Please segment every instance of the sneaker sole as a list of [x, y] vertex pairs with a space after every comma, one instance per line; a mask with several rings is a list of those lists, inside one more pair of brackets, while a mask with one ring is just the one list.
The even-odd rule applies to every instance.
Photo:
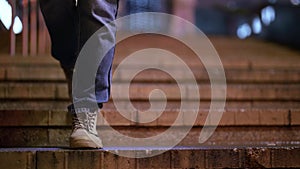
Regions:
[[97, 144], [91, 140], [77, 139], [70, 139], [70, 147], [73, 148], [91, 148], [98, 149], [103, 148], [103, 146], [98, 144]]

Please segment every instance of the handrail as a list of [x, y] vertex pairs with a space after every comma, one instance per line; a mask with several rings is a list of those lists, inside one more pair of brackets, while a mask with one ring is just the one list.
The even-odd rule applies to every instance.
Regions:
[[13, 31], [13, 26], [11, 26], [10, 31], [10, 55], [13, 56], [19, 55], [17, 50], [17, 45], [21, 45], [21, 50], [22, 56], [39, 56], [51, 53], [50, 52], [50, 39], [46, 25], [45, 25], [43, 17], [39, 7], [38, 0], [22, 0], [22, 4], [17, 4], [17, 0], [9, 0], [12, 7], [12, 25], [15, 17], [17, 16], [17, 10], [20, 10], [16, 5], [21, 5], [21, 10], [20, 12], [22, 16], [20, 17], [22, 22], [23, 27], [21, 37], [21, 42], [18, 42], [18, 39]]

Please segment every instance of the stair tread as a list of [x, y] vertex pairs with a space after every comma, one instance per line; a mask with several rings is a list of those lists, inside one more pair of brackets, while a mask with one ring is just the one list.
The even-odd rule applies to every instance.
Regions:
[[[283, 100], [300, 101], [300, 85], [297, 83], [293, 84], [227, 84], [227, 100]], [[13, 82], [9, 83], [0, 83], [0, 99], [44, 99], [53, 100], [57, 99], [64, 100], [68, 100], [68, 94], [67, 85], [64, 83], [32, 83]], [[164, 91], [169, 100], [177, 100], [181, 99], [194, 100], [198, 98], [194, 94], [195, 88], [189, 83], [180, 85], [182, 88], [181, 92], [178, 84], [166, 83], [161, 84], [151, 83], [132, 83], [130, 86], [130, 98], [133, 100], [148, 100], [148, 96], [151, 91], [155, 89], [160, 89]], [[126, 84], [118, 83], [112, 85], [112, 94], [115, 99], [126, 99], [126, 91], [127, 93]], [[211, 99], [211, 85], [206, 83], [202, 84], [198, 84], [201, 100], [207, 100]], [[159, 96], [152, 98], [155, 100], [160, 100], [164, 97]], [[218, 95], [216, 99], [222, 99]], [[221, 84], [220, 87], [224, 87]]]
[[[109, 102], [103, 107], [102, 114], [106, 121], [112, 126], [139, 126], [141, 127], [172, 126], [176, 118], [179, 120], [176, 125], [180, 126], [191, 125], [191, 123], [195, 126], [203, 126], [209, 112], [210, 102], [202, 102], [197, 113], [194, 109], [184, 108], [180, 113], [180, 102], [172, 102], [167, 105], [162, 114], [160, 114], [161, 110], [152, 110], [144, 113], [149, 107], [149, 102], [133, 102], [137, 110], [130, 110], [126, 102], [121, 103], [121, 109], [126, 115], [128, 119], [122, 116], [116, 108], [113, 102]], [[225, 111], [221, 120], [218, 126], [295, 126], [300, 125], [300, 105], [296, 102], [288, 102], [266, 103], [262, 102], [258, 103], [244, 102], [228, 102], [225, 107]], [[56, 127], [70, 126], [71, 122], [71, 117], [66, 108], [69, 102], [10, 102], [9, 101], [0, 104], [0, 126], [4, 127], [15, 126], [32, 126], [38, 127], [49, 126]], [[98, 126], [105, 126], [105, 122], [99, 115], [98, 120]], [[190, 117], [195, 115], [195, 112], [198, 118], [191, 121]], [[150, 122], [144, 122], [144, 120], [148, 121]]]
[[259, 144], [247, 145], [240, 144], [232, 145], [215, 145], [183, 146], [176, 146], [171, 149], [168, 147], [158, 146], [160, 147], [143, 147], [139, 146], [133, 147], [125, 146], [127, 147], [121, 146], [105, 147], [102, 149], [94, 149], [96, 150], [90, 149], [91, 150], [83, 149], [73, 149], [67, 146], [57, 147], [51, 147], [53, 146], [47, 147], [48, 146], [40, 147], [18, 147], [0, 148], [0, 153], [3, 152], [31, 152], [52, 151], [84, 151], [113, 151], [117, 150], [124, 151], [124, 150], [128, 151], [132, 151], [161, 150], [169, 150], [174, 151], [179, 150], [202, 150], [206, 151], [213, 150], [219, 150], [234, 149], [238, 148], [239, 149], [271, 149], [278, 149], [276, 150], [283, 149], [300, 149], [300, 144], [286, 144], [274, 145], [270, 144], [270, 145], [258, 143]]
[[[163, 168], [167, 169], [176, 168], [216, 168], [214, 169], [224, 168], [300, 168], [299, 158], [300, 146], [285, 146], [206, 146], [188, 147], [158, 148], [125, 148], [120, 147], [106, 148], [102, 150], [74, 150], [66, 148], [59, 148], [55, 147], [49, 148], [10, 148], [0, 149], [0, 167], [4, 168], [8, 166], [12, 169], [25, 168], [35, 169], [36, 168], [76, 168], [120, 168], [124, 169], [153, 168]], [[118, 156], [113, 153], [117, 152], [126, 156]], [[131, 158], [134, 157], [142, 157], [142, 156], [150, 158]], [[158, 155], [151, 157], [151, 154]]]

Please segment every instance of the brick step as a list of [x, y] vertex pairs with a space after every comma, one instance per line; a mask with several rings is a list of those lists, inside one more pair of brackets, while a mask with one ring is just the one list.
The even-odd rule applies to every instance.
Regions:
[[[70, 104], [69, 101], [62, 101], [40, 100], [3, 100], [0, 104], [0, 111], [7, 110], [53, 110], [66, 111], [66, 107]], [[226, 101], [225, 105], [225, 109], [269, 109], [285, 109], [289, 110], [296, 109], [300, 109], [300, 105], [298, 101]], [[150, 104], [149, 101], [131, 101], [132, 105], [139, 110], [146, 110], [150, 108]], [[166, 107], [168, 109], [180, 109], [180, 101], [168, 101]], [[110, 100], [109, 102], [104, 104], [104, 110], [109, 110], [116, 109], [115, 106], [116, 102]], [[210, 101], [201, 101], [199, 109], [210, 109]], [[118, 101], [122, 109], [129, 109], [128, 102], [124, 101]], [[189, 101], [188, 104], [194, 104], [199, 102]], [[157, 103], [154, 100], [153, 103]]]
[[[294, 69], [289, 67], [285, 68], [261, 68], [253, 69], [246, 67], [244, 68], [229, 68], [225, 69], [226, 79], [228, 83], [300, 83], [300, 69]], [[24, 63], [27, 66], [7, 66], [3, 65], [0, 69], [0, 81], [65, 81], [64, 75], [61, 69], [58, 65], [37, 65], [33, 64], [27, 65]], [[172, 77], [166, 73], [158, 70], [153, 69], [144, 71], [138, 74], [133, 80], [133, 82], [149, 82], [153, 83], [174, 82], [174, 79], [181, 81], [191, 81], [191, 77], [179, 66], [165, 66], [170, 68], [167, 69], [173, 72]], [[135, 65], [131, 66], [125, 66], [119, 69], [118, 73], [114, 74], [113, 81], [118, 82], [132, 80], [129, 75], [133, 72], [139, 68]], [[209, 78], [206, 70], [196, 65], [197, 66], [190, 67], [192, 72], [194, 73], [194, 78], [199, 82], [208, 82]]]
[[266, 146], [257, 147], [253, 146], [209, 146], [187, 147], [175, 147], [157, 156], [146, 158], [132, 158], [116, 155], [110, 152], [120, 151], [137, 156], [144, 154], [148, 154], [161, 152], [164, 148], [147, 148], [143, 147], [137, 150], [137, 149], [130, 147], [125, 149], [121, 147], [108, 148], [103, 150], [74, 150], [63, 148], [0, 148], [0, 167], [2, 168], [19, 169], [23, 168], [30, 169], [54, 169], [58, 168], [63, 169], [93, 169], [133, 169], [156, 168], [166, 169], [185, 168], [210, 168], [214, 169], [223, 168], [299, 168], [300, 148], [299, 146], [292, 146], [288, 145], [278, 147]]
[[[299, 55], [300, 55], [299, 51], [295, 51], [280, 45], [254, 39], [241, 40], [234, 38], [217, 36], [219, 37], [209, 37], [216, 49], [225, 67], [229, 65], [230, 66], [240, 67], [243, 66], [250, 68], [267, 67], [280, 67], [299, 68], [300, 60]], [[164, 36], [156, 35], [139, 35], [134, 37], [129, 38], [117, 45], [115, 60], [116, 64], [120, 63], [123, 59], [138, 50], [149, 48], [159, 48], [168, 50], [178, 55], [185, 61], [198, 64], [198, 57], [192, 57], [194, 54], [189, 48], [178, 41]], [[22, 56], [10, 57], [9, 55], [1, 54], [0, 63], [6, 65], [18, 63], [29, 63], [46, 64], [50, 62], [57, 63], [55, 60], [48, 55], [35, 57], [20, 57]], [[197, 44], [197, 39], [189, 38], [188, 40]], [[148, 63], [141, 60], [136, 60], [137, 64]], [[152, 57], [148, 58], [152, 60]]]
[[[137, 107], [138, 111], [130, 111], [125, 104], [122, 108], [123, 115], [118, 112], [115, 108], [108, 108], [115, 106], [111, 105], [105, 105], [101, 112], [103, 116], [99, 116], [97, 124], [99, 126], [106, 126], [108, 122], [110, 126], [116, 126], [150, 127], [164, 126], [168, 127], [173, 125], [178, 126], [203, 126], [208, 116], [209, 110], [209, 104], [201, 106], [198, 112], [192, 109], [184, 109], [180, 110], [179, 102], [177, 106], [169, 104], [163, 112], [156, 110], [147, 111], [146, 109], [149, 105], [140, 105]], [[272, 107], [235, 107], [231, 106], [226, 106], [221, 120], [218, 126], [295, 126], [300, 125], [300, 107], [286, 107], [286, 108], [278, 106], [276, 108]], [[18, 127], [22, 126], [26, 127], [63, 127], [71, 125], [71, 116], [65, 109], [65, 107], [61, 109], [49, 109], [45, 108], [39, 109], [37, 107], [31, 108], [27, 107], [23, 109], [13, 109], [13, 107], [0, 109], [0, 127]], [[208, 119], [207, 125], [214, 125], [211, 121], [211, 119]], [[193, 117], [198, 117], [195, 119], [190, 119]], [[177, 118], [176, 124], [174, 123]], [[127, 117], [123, 117], [124, 114]]]
[[[226, 104], [226, 110], [223, 115], [216, 133], [213, 136], [206, 144], [235, 144], [239, 143], [248, 144], [264, 144], [299, 143], [300, 130], [300, 110], [298, 102], [280, 102], [276, 103], [272, 102], [230, 102]], [[45, 102], [41, 103], [33, 102], [7, 102], [1, 104], [0, 117], [0, 145], [7, 147], [18, 146], [68, 146], [68, 138], [70, 131], [71, 118], [65, 109], [67, 102]], [[156, 119], [152, 116], [158, 112], [141, 113], [140, 111], [136, 112], [127, 112], [127, 115], [133, 119], [128, 120], [123, 117], [114, 109], [114, 105], [111, 102], [105, 105], [102, 113], [110, 125], [122, 133], [131, 136], [142, 138], [158, 134], [164, 131], [174, 123], [175, 117], [181, 122], [174, 125], [178, 128], [192, 124], [187, 122], [190, 120], [190, 114], [196, 113], [192, 110], [186, 110], [178, 117], [178, 102], [173, 102], [169, 103], [164, 113]], [[189, 135], [179, 144], [184, 145], [193, 145], [198, 144], [197, 139], [206, 118], [208, 112], [209, 102], [202, 102], [194, 126]], [[100, 133], [107, 134], [107, 129], [104, 124], [103, 120], [99, 115], [98, 122], [98, 128]], [[147, 109], [149, 103], [138, 102], [134, 102], [133, 105], [138, 105], [137, 109]], [[150, 118], [155, 120], [148, 123], [139, 123], [137, 122]], [[110, 137], [106, 137], [106, 142], [110, 142], [111, 139], [115, 139], [115, 136], [110, 135]], [[168, 136], [170, 139], [181, 131], [177, 131]], [[12, 133], [15, 137], [9, 137]]]
[[[272, 82], [285, 83], [300, 82], [300, 64], [297, 65], [300, 61], [293, 61], [296, 59], [291, 59], [294, 63], [287, 62], [281, 58], [280, 63], [272, 64], [268, 60], [264, 61], [254, 61], [264, 63], [264, 65], [254, 67], [251, 63], [238, 63], [245, 61], [237, 58], [238, 61], [232, 61], [232, 59], [225, 60], [224, 63], [226, 77], [228, 82], [265, 82], [269, 83]], [[57, 62], [53, 60], [50, 56], [45, 57], [6, 57], [2, 56], [0, 59], [0, 81], [12, 81], [16, 80], [20, 81], [28, 81], [32, 80], [37, 81], [64, 81], [64, 76], [60, 67]], [[139, 61], [134, 61], [121, 67], [119, 73], [115, 75], [114, 80], [117, 81], [121, 81], [128, 80], [129, 76], [127, 75], [132, 73], [133, 68], [137, 69], [137, 68], [151, 65], [151, 62], [146, 60], [145, 62]], [[135, 81], [149, 81], [153, 82], [154, 80], [158, 82], [163, 81], [172, 81], [173, 79], [165, 73], [155, 70], [144, 71], [135, 78]], [[165, 64], [161, 59], [153, 65], [164, 67], [170, 70], [175, 74], [172, 76], [181, 81], [191, 80], [187, 75], [187, 73], [182, 70], [180, 65], [170, 63], [170, 61], [165, 61]], [[190, 62], [189, 67], [198, 81], [208, 81], [208, 76], [206, 71], [201, 64], [189, 59], [187, 60]], [[114, 65], [114, 69], [119, 65], [117, 60]], [[116, 56], [116, 60], [121, 57]], [[156, 58], [149, 57], [152, 60]], [[291, 65], [296, 64], [295, 67]], [[290, 58], [284, 58], [287, 60]]]
[[[177, 127], [172, 129], [170, 132], [166, 133], [167, 127], [113, 127], [114, 131], [119, 133], [120, 135], [112, 134], [112, 130], [106, 127], [99, 127], [98, 131], [105, 147], [122, 146], [126, 146], [130, 145], [133, 146], [132, 143], [125, 139], [121, 135], [133, 138], [146, 138], [153, 143], [170, 143], [186, 134], [187, 134], [181, 141], [180, 139], [178, 145], [183, 146], [219, 145], [242, 145], [249, 146], [254, 145], [259, 146], [277, 146], [289, 144], [300, 145], [300, 126], [288, 126], [284, 127], [280, 126], [251, 126], [229, 127], [219, 126], [208, 140], [202, 144], [199, 144], [198, 140], [202, 127], [194, 127], [187, 133], [184, 128]], [[1, 134], [0, 141], [1, 147], [52, 147], [54, 146], [65, 147], [69, 146], [69, 136], [71, 132], [71, 127], [0, 127]], [[153, 137], [160, 134], [164, 135], [158, 140]]]
[[[300, 84], [227, 84], [227, 100], [251, 100], [249, 101], [258, 100], [281, 100], [300, 101]], [[8, 83], [0, 83], [0, 99], [37, 99], [60, 100], [68, 100], [67, 86], [66, 83], [57, 83], [51, 82], [39, 83], [25, 82], [27, 83], [19, 82], [10, 82]], [[133, 100], [148, 100], [148, 96], [153, 89], [161, 89], [169, 100], [177, 100], [181, 99], [194, 100], [197, 98], [194, 94], [194, 87], [188, 83], [184, 83], [181, 92], [177, 84], [169, 83], [156, 84], [154, 83], [132, 83], [130, 86], [130, 91], [126, 91], [126, 85], [121, 83], [117, 83], [112, 85], [112, 92], [114, 99], [119, 100], [125, 99], [126, 92], [129, 92], [130, 98]], [[199, 83], [200, 100], [211, 100], [211, 89], [210, 84], [204, 83]], [[154, 95], [153, 100], [160, 100], [163, 98], [159, 95]]]

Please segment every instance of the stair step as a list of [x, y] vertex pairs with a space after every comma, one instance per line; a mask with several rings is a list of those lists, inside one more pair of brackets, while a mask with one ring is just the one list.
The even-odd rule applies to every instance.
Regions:
[[[177, 144], [183, 146], [215, 145], [267, 145], [279, 146], [287, 144], [300, 145], [300, 127], [298, 126], [285, 127], [279, 126], [245, 126], [223, 127], [221, 126], [216, 129], [211, 137], [203, 144], [199, 144], [198, 140], [202, 127], [194, 127], [187, 133], [184, 128], [177, 127], [170, 132], [166, 133], [167, 127], [138, 127], [134, 126], [130, 127], [120, 127], [114, 126], [114, 130], [123, 135], [133, 138], [146, 138], [154, 143], [161, 142], [168, 143], [172, 143], [183, 135], [188, 134]], [[0, 127], [1, 136], [0, 141], [1, 147], [38, 147], [69, 146], [69, 136], [71, 132], [71, 128], [69, 127]], [[121, 136], [113, 134], [111, 129], [104, 127], [99, 127], [97, 130], [103, 142], [104, 146], [127, 146], [132, 144], [124, 140], [120, 144], [120, 139], [123, 140]], [[163, 133], [163, 138], [157, 140], [152, 136], [156, 136]]]
[[[112, 126], [134, 126], [138, 127], [140, 126], [145, 127], [168, 126], [174, 125], [179, 126], [188, 126], [192, 125], [197, 126], [203, 126], [209, 112], [209, 108], [200, 108], [198, 113], [194, 110], [190, 109], [183, 109], [181, 113], [179, 108], [173, 109], [167, 107], [161, 115], [159, 110], [155, 110], [144, 112], [140, 111], [132, 112], [127, 109], [123, 109], [123, 111], [129, 119], [124, 117], [115, 109], [110, 109], [104, 108], [102, 111], [102, 117], [98, 116], [98, 126], [106, 126], [106, 121]], [[289, 126], [300, 125], [300, 108], [268, 108], [226, 108], [226, 109], [218, 126]], [[70, 126], [71, 122], [71, 117], [69, 113], [67, 113], [65, 109], [61, 110], [47, 110], [27, 109], [23, 110], [0, 110], [0, 127], [34, 126], [40, 127]], [[213, 125], [208, 118], [208, 125]], [[196, 115], [198, 119], [190, 119]], [[177, 122], [175, 125], [174, 123], [177, 118]]]
[[[227, 84], [227, 100], [283, 100], [300, 101], [300, 84]], [[50, 82], [46, 83], [11, 82], [9, 83], [0, 83], [0, 99], [51, 99], [68, 100], [67, 84], [63, 83], [54, 83]], [[119, 100], [126, 99], [125, 94], [129, 92], [131, 100], [148, 100], [149, 94], [153, 89], [160, 89], [164, 91], [169, 100], [194, 100], [198, 98], [194, 94], [194, 89], [193, 85], [183, 83], [181, 94], [177, 84], [172, 84], [164, 83], [166, 84], [144, 83], [132, 83], [130, 86], [130, 91], [126, 91], [126, 84], [118, 83], [112, 85], [112, 92], [114, 99]], [[211, 85], [206, 83], [204, 84], [198, 84], [201, 100], [211, 100]], [[154, 100], [161, 100], [162, 96], [153, 97]], [[222, 99], [221, 97], [216, 99]]]
[[[226, 138], [226, 144], [233, 144], [267, 144], [295, 143], [300, 144], [300, 106], [297, 102], [228, 102], [225, 107], [226, 111], [224, 113], [216, 132], [206, 144], [210, 145], [217, 144], [224, 144], [224, 138]], [[67, 102], [31, 101], [32, 102], [16, 101], [12, 102], [8, 101], [0, 105], [0, 134], [1, 132], [0, 144], [2, 147], [23, 146], [68, 146], [68, 137], [71, 131], [71, 117], [66, 111]], [[120, 132], [130, 136], [141, 138], [147, 137], [161, 133], [173, 125], [175, 118], [179, 119], [180, 123], [176, 124], [176, 127], [180, 127], [189, 126], [190, 113], [194, 114], [194, 111], [188, 109], [183, 112], [183, 115], [178, 117], [179, 107], [178, 102], [170, 102], [167, 107], [164, 113], [156, 119], [152, 116], [158, 112], [141, 113], [140, 111], [136, 112], [128, 112], [125, 103], [123, 104], [128, 116], [132, 118], [131, 120], [126, 119], [117, 112], [112, 102], [108, 102], [105, 106], [103, 110], [104, 117], [109, 123], [114, 128]], [[194, 126], [187, 137], [179, 144], [183, 145], [197, 145], [199, 135], [207, 115], [210, 102], [201, 102], [200, 109]], [[107, 134], [108, 131], [99, 115], [98, 122], [98, 132], [106, 135], [104, 141], [108, 142], [112, 139], [116, 139], [115, 136]], [[137, 109], [144, 110], [149, 107], [149, 102], [133, 102], [133, 105], [137, 105]], [[147, 123], [137, 123], [132, 120], [138, 121], [147, 119], [154, 119], [154, 121]], [[177, 131], [168, 136], [170, 139], [177, 135]], [[9, 136], [14, 135], [14, 137]]]
[[[40, 110], [55, 110], [66, 111], [67, 107], [70, 103], [69, 101], [37, 100], [2, 100], [0, 106], [0, 111], [7, 110], [35, 110], [33, 111]], [[300, 109], [300, 105], [298, 101], [226, 101], [225, 105], [225, 109], [266, 109], [270, 108], [277, 109], [284, 109], [289, 110], [296, 109]], [[116, 102], [111, 100], [104, 104], [104, 109], [110, 110], [112, 109], [116, 109], [115, 104], [119, 104], [122, 109], [129, 109], [128, 102], [126, 101], [120, 101]], [[131, 101], [131, 104], [137, 109], [141, 111], [146, 110], [150, 108], [150, 104], [148, 100], [146, 101]], [[180, 101], [173, 101], [171, 100], [167, 102], [166, 109], [171, 109], [175, 110], [180, 108]], [[201, 101], [199, 109], [210, 109], [210, 101]], [[192, 101], [188, 101], [187, 104], [194, 104], [199, 102]], [[154, 100], [153, 103], [157, 103]]]
[[[0, 63], [1, 66], [0, 71], [0, 80], [3, 81], [64, 81], [65, 79], [64, 75], [59, 65], [55, 62], [47, 58], [42, 62], [29, 62], [35, 57], [26, 57], [25, 61], [23, 57], [17, 57], [24, 61], [24, 63], [18, 60], [12, 59], [11, 64]], [[295, 83], [300, 81], [300, 65], [297, 67], [291, 67], [291, 65], [286, 65], [286, 67], [270, 67], [254, 68], [247, 66], [237, 68], [232, 64], [225, 67], [225, 72], [228, 83], [235, 83], [239, 82], [244, 83], [264, 83]], [[182, 70], [181, 66], [170, 64], [168, 65], [160, 65], [162, 66], [173, 72], [173, 77], [161, 71], [152, 69], [153, 70], [146, 70], [135, 77], [134, 82], [167, 82], [174, 81], [173, 78], [179, 81], [188, 81], [192, 80], [188, 77], [186, 72]], [[148, 64], [141, 62], [143, 63], [134, 63], [128, 65], [122, 66], [117, 74], [114, 75], [114, 81], [117, 82], [132, 80], [128, 75], [140, 67], [146, 66]], [[207, 72], [201, 64], [196, 64], [189, 66], [193, 73], [197, 81], [209, 81]], [[114, 69], [119, 65], [115, 62]], [[161, 63], [159, 61], [156, 66], [157, 66]], [[7, 61], [7, 58], [3, 59]], [[194, 62], [190, 63], [194, 64]]]
[[74, 150], [63, 148], [11, 148], [0, 149], [0, 168], [18, 169], [22, 168], [33, 169], [56, 169], [54, 168], [69, 169], [94, 168], [100, 169], [104, 168], [115, 169], [131, 169], [154, 168], [162, 168], [166, 169], [179, 168], [212, 168], [216, 169], [221, 168], [296, 168], [300, 167], [300, 163], [298, 159], [300, 158], [300, 146], [288, 146], [274, 147], [270, 146], [256, 147], [228, 146], [200, 146], [198, 147], [175, 147], [157, 156], [146, 158], [132, 158], [121, 156], [117, 156], [112, 153], [116, 151], [139, 156], [142, 154], [158, 153], [167, 149], [163, 147], [159, 148], [150, 148], [143, 147], [138, 149], [130, 147], [125, 149], [121, 147], [107, 148], [103, 150]]

